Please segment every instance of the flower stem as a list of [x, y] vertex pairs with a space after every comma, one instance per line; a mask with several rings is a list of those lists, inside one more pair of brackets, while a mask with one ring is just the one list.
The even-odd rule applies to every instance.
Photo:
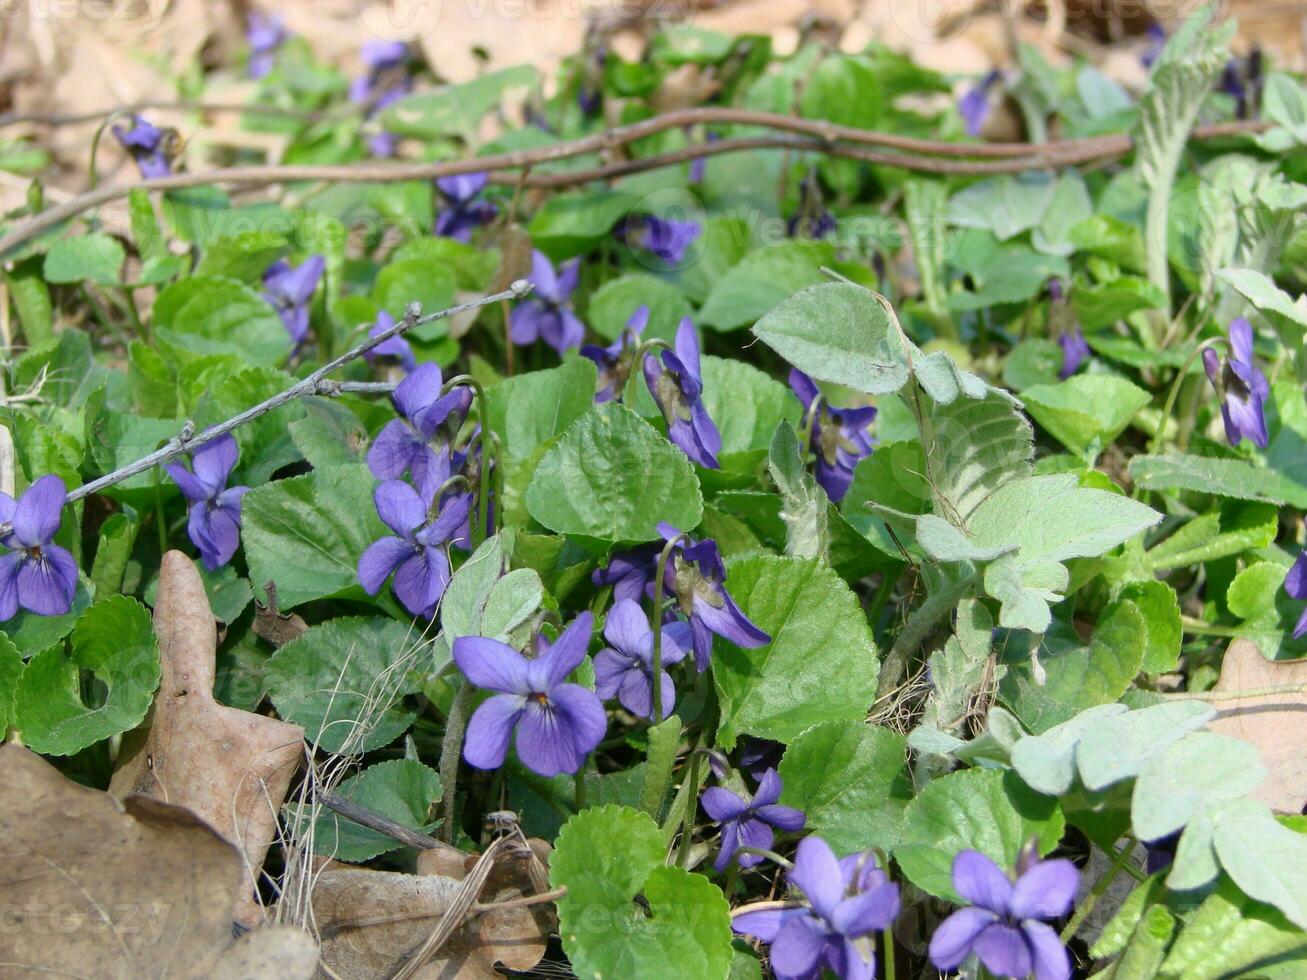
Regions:
[[677, 534], [665, 544], [659, 557], [654, 583], [653, 606], [651, 620], [653, 635], [653, 644], [651, 662], [651, 724], [656, 724], [662, 715], [661, 686], [662, 660], [662, 636], [663, 628], [661, 612], [664, 594], [664, 580], [667, 566], [676, 547], [688, 540], [688, 535], [682, 532]]
[[440, 831], [441, 840], [452, 844], [454, 832], [456, 793], [460, 760], [473, 692], [473, 685], [464, 678], [454, 698], [446, 723], [446, 728], [441, 748], [439, 771], [443, 800], [443, 819]]
[[631, 368], [627, 376], [626, 385], [622, 394], [622, 402], [628, 407], [634, 409], [635, 396], [633, 392], [634, 379], [636, 375], [643, 373], [643, 359], [655, 349], [672, 350], [671, 344], [660, 338], [651, 338], [644, 341], [637, 346], [631, 361]]
[[1224, 338], [1212, 338], [1196, 346], [1181, 366], [1169, 390], [1157, 430], [1148, 448], [1149, 454], [1156, 454], [1166, 430], [1166, 423], [1171, 417], [1181, 387], [1194, 361], [1205, 349], [1225, 344]]
[[491, 453], [495, 454], [494, 464], [499, 462], [497, 444], [487, 437], [489, 423], [488, 402], [484, 387], [471, 375], [463, 374], [452, 378], [441, 387], [442, 395], [460, 386], [466, 386], [473, 389], [477, 406], [480, 429], [481, 450], [479, 468], [477, 512], [478, 518], [473, 524], [471, 545], [473, 549], [495, 532], [490, 525], [489, 508], [489, 475], [491, 463]]
[[1130, 838], [1120, 852], [1116, 854], [1112, 864], [1094, 885], [1060, 935], [1060, 940], [1064, 945], [1072, 938], [1115, 878], [1128, 864], [1136, 843], [1134, 839]]

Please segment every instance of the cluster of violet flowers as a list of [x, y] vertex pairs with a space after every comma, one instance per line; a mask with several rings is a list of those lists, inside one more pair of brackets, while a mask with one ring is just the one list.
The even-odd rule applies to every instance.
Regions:
[[[733, 930], [768, 944], [771, 969], [780, 980], [818, 980], [827, 969], [842, 980], [875, 980], [875, 935], [891, 927], [901, 908], [899, 889], [880, 868], [873, 851], [838, 858], [827, 842], [814, 834], [800, 841], [787, 881], [793, 898], [783, 902], [763, 902], [741, 907], [733, 912]], [[969, 904], [951, 914], [936, 928], [929, 945], [929, 959], [940, 971], [951, 972], [973, 955], [992, 976], [1017, 980], [1033, 976], [1037, 980], [1070, 980], [1070, 955], [1049, 922], [1065, 916], [1074, 901], [1080, 875], [1073, 864], [1065, 859], [1041, 860], [1028, 847], [1019, 860], [1014, 881], [987, 856], [971, 849], [957, 854], [952, 865], [952, 887]]]
[[[350, 101], [363, 107], [365, 118], [370, 119], [386, 108], [402, 99], [412, 91], [413, 79], [410, 70], [411, 53], [406, 42], [375, 39], [363, 43], [361, 55], [366, 71], [351, 82], [349, 89]], [[381, 130], [370, 137], [367, 145], [374, 156], [384, 158], [393, 157], [398, 146], [398, 136]]]
[[[466, 472], [467, 453], [455, 452], [454, 441], [472, 404], [472, 391], [461, 386], [445, 393], [440, 366], [426, 362], [417, 367], [397, 385], [391, 399], [398, 415], [383, 428], [368, 450], [367, 463], [374, 476], [382, 481], [373, 493], [378, 516], [393, 533], [377, 540], [364, 551], [357, 564], [360, 583], [371, 596], [379, 593], [389, 578], [395, 596], [411, 615], [432, 619], [450, 579], [449, 546], [470, 547], [473, 493]], [[454, 488], [460, 481], [465, 489]]]

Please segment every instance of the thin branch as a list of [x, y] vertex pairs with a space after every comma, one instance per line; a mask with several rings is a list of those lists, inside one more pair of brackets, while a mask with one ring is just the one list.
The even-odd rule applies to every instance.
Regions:
[[353, 822], [373, 830], [405, 845], [427, 850], [439, 848], [443, 846], [434, 839], [411, 829], [365, 807], [333, 794], [321, 794], [318, 799], [325, 807], [338, 813]]
[[8, 113], [0, 115], [0, 128], [23, 124], [55, 127], [97, 122], [116, 114], [135, 114], [150, 110], [178, 111], [205, 114], [246, 114], [291, 118], [314, 122], [360, 115], [363, 107], [351, 105], [332, 110], [306, 110], [257, 102], [241, 103], [201, 102], [178, 100], [145, 100], [131, 104], [73, 113]]
[[[404, 317], [393, 327], [371, 337], [313, 372], [292, 386], [224, 421], [195, 434], [188, 423], [179, 434], [160, 449], [78, 488], [68, 493], [67, 502], [72, 503], [214, 440], [297, 398], [309, 395], [330, 395], [347, 390], [347, 384], [330, 380], [327, 376], [389, 339], [419, 325], [454, 316], [508, 299], [521, 298], [530, 292], [531, 284], [520, 279], [504, 291], [421, 317], [419, 304], [411, 304]], [[370, 387], [366, 390], [390, 390], [390, 386]]]
[[[99, 187], [31, 217], [0, 238], [0, 257], [49, 228], [81, 213], [127, 195], [133, 188], [162, 191], [217, 184], [260, 185], [293, 181], [341, 181], [367, 183], [430, 179], [487, 170], [495, 183], [512, 186], [555, 187], [643, 171], [721, 153], [768, 148], [801, 149], [919, 171], [968, 175], [1017, 172], [1033, 168], [1067, 166], [1128, 153], [1134, 144], [1127, 133], [1045, 143], [965, 144], [921, 139], [750, 110], [714, 107], [669, 112], [640, 122], [544, 147], [444, 162], [280, 166], [262, 165], [177, 174], [130, 184]], [[698, 144], [680, 151], [556, 174], [520, 174], [519, 170], [595, 152], [608, 152], [669, 129], [708, 124], [757, 126], [806, 138], [748, 137]], [[1254, 121], [1199, 127], [1191, 136], [1198, 140], [1260, 132], [1267, 124]], [[875, 146], [901, 151], [887, 154], [865, 148]]]

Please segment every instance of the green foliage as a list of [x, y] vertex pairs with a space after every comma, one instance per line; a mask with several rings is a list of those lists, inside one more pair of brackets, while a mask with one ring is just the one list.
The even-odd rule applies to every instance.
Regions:
[[[426, 766], [410, 759], [394, 759], [371, 766], [343, 780], [332, 792], [335, 797], [365, 808], [374, 813], [421, 833], [429, 833], [436, 825], [428, 816], [433, 802], [440, 799], [441, 789], [438, 773]], [[401, 846], [395, 840], [377, 831], [359, 825], [321, 805], [313, 829], [314, 852], [345, 862], [362, 862]]]

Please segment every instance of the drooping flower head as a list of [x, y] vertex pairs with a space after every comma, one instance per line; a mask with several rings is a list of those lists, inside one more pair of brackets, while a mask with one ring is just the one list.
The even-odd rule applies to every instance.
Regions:
[[[412, 79], [409, 69], [411, 53], [405, 42], [374, 39], [362, 45], [361, 56], [366, 68], [365, 73], [352, 81], [349, 90], [349, 97], [352, 102], [365, 107], [365, 118], [370, 118], [406, 96], [412, 91]], [[393, 156], [398, 144], [398, 136], [384, 131], [372, 135], [369, 140], [369, 148], [373, 155], [382, 158]]]
[[938, 926], [929, 943], [929, 957], [939, 970], [951, 971], [973, 952], [988, 971], [996, 977], [1025, 978], [1033, 973], [1037, 980], [1069, 980], [1071, 972], [1070, 958], [1056, 931], [1044, 920], [1056, 920], [1068, 912], [1075, 898], [1080, 875], [1074, 865], [1065, 859], [1039, 860], [1029, 850], [1022, 856], [1015, 883], [985, 854], [967, 849], [956, 855], [952, 867], [953, 889], [971, 905], [954, 912]]
[[495, 769], [504, 763], [510, 738], [515, 730], [518, 756], [527, 768], [545, 777], [577, 773], [605, 734], [608, 720], [598, 695], [584, 687], [566, 682], [566, 678], [584, 660], [593, 628], [593, 616], [583, 611], [537, 658], [529, 660], [507, 645], [491, 638], [467, 636], [453, 640], [453, 658], [470, 683], [497, 693], [478, 706], [468, 724], [463, 754], [466, 761], [477, 769]]
[[649, 215], [628, 218], [618, 229], [618, 235], [629, 245], [640, 248], [652, 254], [667, 264], [674, 266], [681, 263], [689, 246], [698, 238], [702, 230], [701, 224], [693, 221], [685, 221]]
[[598, 369], [596, 403], [604, 403], [615, 399], [623, 392], [633, 364], [634, 354], [641, 336], [649, 321], [649, 306], [641, 304], [627, 321], [626, 327], [613, 343], [606, 347], [590, 344], [583, 345], [578, 353], [595, 363]]
[[980, 137], [985, 123], [991, 110], [991, 90], [1002, 80], [1002, 72], [993, 69], [975, 85], [966, 91], [959, 100], [958, 105], [959, 112], [963, 119], [967, 134], [973, 137]]
[[611, 585], [613, 589], [613, 600], [617, 602], [627, 599], [638, 602], [646, 596], [652, 596], [652, 584], [656, 576], [656, 569], [662, 545], [645, 545], [628, 552], [614, 555], [604, 568], [597, 568], [592, 574], [592, 582], [597, 586]]
[[386, 424], [369, 448], [367, 462], [374, 476], [380, 479], [396, 479], [411, 471], [414, 484], [423, 492], [449, 478], [449, 459], [448, 444], [471, 404], [472, 392], [463, 386], [441, 395], [443, 379], [439, 366], [432, 363], [423, 363], [398, 384], [391, 399], [400, 417]]
[[[603, 699], [617, 698], [628, 711], [640, 718], [651, 718], [653, 714], [652, 661], [654, 635], [648, 619], [638, 603], [630, 599], [616, 601], [606, 618], [603, 633], [609, 644], [594, 657], [595, 692]], [[691, 649], [692, 639], [688, 624], [677, 621], [662, 626], [661, 656], [663, 667], [681, 661]], [[664, 668], [660, 680], [660, 698], [662, 705], [658, 721], [670, 715], [675, 704], [676, 695], [671, 675]]]
[[647, 355], [642, 365], [647, 384], [667, 423], [669, 439], [684, 451], [692, 461], [708, 469], [718, 469], [720, 465], [716, 457], [722, 446], [721, 434], [702, 403], [703, 387], [698, 339], [692, 322], [688, 317], [681, 321], [675, 339], [675, 351], [662, 350], [661, 363], [652, 355]]
[[0, 543], [11, 550], [0, 558], [0, 620], [9, 620], [22, 608], [44, 616], [64, 615], [70, 611], [78, 580], [77, 565], [70, 552], [52, 542], [61, 525], [61, 512], [66, 499], [66, 486], [57, 475], [45, 475], [34, 481], [18, 500], [0, 491], [0, 521], [9, 528], [0, 537]]
[[868, 428], [878, 412], [871, 406], [839, 409], [829, 406], [810, 377], [797, 369], [792, 369], [789, 376], [790, 387], [804, 407], [803, 425], [807, 426], [811, 417], [811, 444], [816, 456], [815, 477], [833, 502], [839, 503], [848, 492], [857, 462], [871, 454], [873, 447]]
[[[1292, 599], [1301, 600], [1307, 599], [1307, 549], [1298, 554], [1285, 579], [1284, 584], [1285, 591]], [[1297, 621], [1293, 634], [1294, 639], [1301, 638], [1307, 631], [1307, 608], [1305, 608]]]
[[165, 464], [165, 468], [188, 502], [188, 535], [200, 552], [205, 567], [212, 571], [228, 563], [239, 545], [241, 500], [249, 488], [245, 486], [227, 487], [230, 475], [239, 457], [239, 449], [234, 437], [227, 434], [204, 444], [190, 453], [191, 468], [175, 463]]
[[825, 206], [818, 181], [813, 177], [805, 177], [799, 184], [799, 203], [797, 209], [787, 220], [787, 232], [788, 236], [818, 240], [823, 239], [833, 232], [837, 226], [836, 218]]
[[490, 223], [499, 212], [494, 205], [480, 197], [489, 179], [484, 171], [437, 178], [436, 185], [444, 198], [446, 206], [438, 213], [434, 228], [435, 234], [452, 238], [465, 244], [470, 242], [473, 228]]
[[288, 333], [298, 348], [307, 338], [309, 326], [309, 305], [325, 269], [325, 258], [320, 255], [311, 255], [295, 268], [282, 258], [269, 266], [263, 275], [264, 297], [277, 311]]
[[114, 124], [112, 131], [119, 143], [135, 161], [142, 177], [146, 179], [168, 176], [171, 172], [171, 161], [178, 144], [178, 138], [175, 129], [156, 127], [140, 115], [132, 116], [132, 125], [128, 129]]
[[512, 311], [510, 317], [510, 333], [513, 343], [524, 346], [543, 340], [561, 356], [569, 350], [579, 346], [584, 339], [585, 327], [572, 309], [571, 296], [579, 282], [579, 259], [564, 263], [557, 270], [544, 254], [535, 249], [532, 254], [532, 268], [527, 280], [535, 286], [530, 298], [518, 304]]
[[1232, 321], [1229, 331], [1230, 354], [1223, 362], [1212, 348], [1203, 349], [1203, 361], [1206, 372], [1222, 401], [1221, 408], [1227, 438], [1232, 446], [1238, 446], [1245, 437], [1264, 450], [1269, 441], [1264, 412], [1265, 403], [1270, 393], [1268, 381], [1255, 362], [1253, 348], [1253, 330], [1248, 320], [1241, 317]]
[[402, 480], [389, 480], [376, 487], [374, 498], [378, 516], [397, 535], [380, 538], [366, 549], [358, 561], [358, 577], [368, 594], [376, 595], [393, 572], [393, 591], [410, 614], [429, 619], [433, 617], [451, 575], [447, 547], [466, 523], [472, 506], [472, 494], [464, 492], [445, 493], [433, 510], [434, 495], [440, 486], [433, 481], [421, 493]]
[[[416, 368], [416, 360], [411, 346], [402, 334], [396, 334], [364, 353], [364, 358], [370, 363], [376, 363], [384, 359], [391, 359], [398, 363], [405, 373], [412, 373]], [[385, 310], [379, 312], [375, 324], [369, 329], [369, 338], [375, 338], [392, 329], [397, 321]]]
[[1260, 99], [1263, 82], [1263, 55], [1259, 45], [1254, 45], [1246, 59], [1236, 57], [1229, 60], [1223, 70], [1220, 86], [1221, 90], [1236, 101], [1236, 119], [1247, 119], [1253, 116]]
[[[774, 829], [790, 833], [801, 831], [807, 819], [801, 810], [778, 803], [784, 784], [775, 769], [768, 769], [761, 777], [758, 787], [750, 801], [723, 787], [712, 787], [704, 791], [700, 800], [704, 809], [721, 827], [721, 847], [714, 864], [716, 870], [725, 871], [740, 846], [770, 850], [774, 842]], [[738, 864], [742, 868], [755, 866], [763, 860], [761, 855], [750, 853], [738, 854]]]
[[[701, 184], [706, 177], [707, 156], [700, 156], [691, 161], [688, 172], [688, 182], [692, 184]], [[720, 135], [714, 132], [708, 132], [705, 136], [705, 143], [712, 143], [721, 139]]]
[[581, 81], [577, 93], [577, 104], [584, 116], [589, 117], [597, 114], [602, 104], [604, 72], [608, 57], [608, 48], [602, 44], [597, 44], [590, 51], [584, 62]]
[[875, 980], [875, 934], [890, 927], [900, 910], [899, 890], [877, 865], [874, 855], [868, 852], [837, 859], [829, 845], [818, 836], [809, 836], [799, 843], [793, 868], [786, 877], [790, 886], [804, 902], [793, 907], [756, 909], [744, 906], [733, 916], [733, 931], [770, 943], [769, 960], [778, 980], [818, 980], [826, 968], [842, 980]]
[[1065, 331], [1059, 335], [1058, 341], [1063, 353], [1063, 360], [1058, 373], [1059, 379], [1066, 380], [1077, 372], [1085, 360], [1089, 357], [1091, 352], [1083, 333], [1078, 324], [1073, 324]]
[[[666, 568], [664, 585], [690, 623], [696, 666], [699, 672], [706, 670], [710, 662], [713, 633], [742, 648], [755, 648], [771, 642], [771, 636], [757, 627], [745, 616], [724, 586], [726, 570], [716, 543], [709, 538], [696, 542], [688, 536], [676, 546]], [[675, 539], [682, 532], [663, 521], [657, 529], [666, 542]]]
[[289, 35], [284, 23], [279, 17], [252, 10], [247, 23], [246, 38], [251, 50], [248, 66], [249, 78], [258, 79], [266, 77], [273, 67], [277, 52]]

